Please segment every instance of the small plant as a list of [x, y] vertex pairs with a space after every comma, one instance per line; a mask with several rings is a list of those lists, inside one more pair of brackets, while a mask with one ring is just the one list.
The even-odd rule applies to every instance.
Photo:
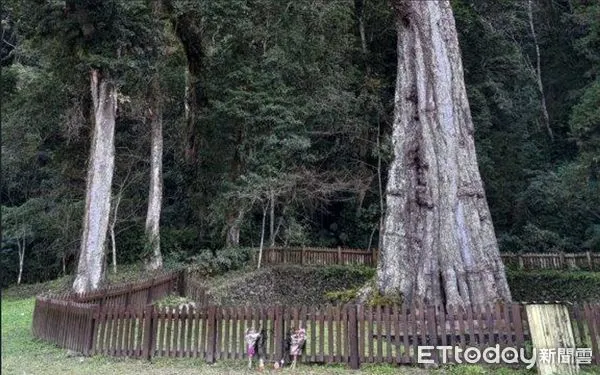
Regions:
[[367, 304], [372, 306], [391, 305], [400, 305], [403, 303], [403, 299], [401, 295], [382, 295], [378, 292], [375, 292], [367, 302]]
[[336, 303], [347, 303], [352, 301], [356, 299], [358, 291], [355, 289], [345, 289], [347, 290], [326, 292], [325, 297], [329, 302]]

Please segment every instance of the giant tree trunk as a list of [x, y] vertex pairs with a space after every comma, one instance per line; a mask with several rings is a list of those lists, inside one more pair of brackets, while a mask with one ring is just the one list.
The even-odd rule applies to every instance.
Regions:
[[117, 89], [107, 77], [103, 77], [98, 70], [92, 70], [91, 75], [91, 90], [93, 102], [94, 118], [93, 136], [88, 167], [86, 198], [86, 204], [84, 213], [83, 230], [77, 274], [73, 287], [75, 292], [88, 292], [98, 288], [102, 276], [105, 253], [104, 249], [110, 213], [111, 187], [114, 167], [114, 133], [117, 104]]
[[473, 135], [474, 131], [464, 83], [463, 71], [455, 24], [449, 0], [422, 1], [394, 0], [397, 29], [398, 64], [393, 135], [394, 159], [390, 167], [386, 196], [387, 202], [380, 260], [378, 266], [378, 287], [381, 294], [400, 295], [406, 303], [449, 304], [456, 305], [477, 304], [511, 299], [477, 163]]
[[150, 185], [147, 214], [145, 227], [146, 241], [152, 252], [150, 260], [147, 264], [147, 268], [154, 270], [162, 268], [162, 258], [160, 246], [160, 219], [162, 200], [162, 189], [163, 185], [162, 178], [162, 162], [163, 146], [162, 123], [162, 113], [157, 96], [160, 95], [157, 82], [155, 82], [153, 93], [156, 105], [152, 112], [151, 119], [151, 162]]

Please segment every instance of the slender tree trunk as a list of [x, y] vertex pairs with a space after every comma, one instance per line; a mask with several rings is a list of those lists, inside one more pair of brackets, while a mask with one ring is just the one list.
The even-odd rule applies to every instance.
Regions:
[[370, 67], [368, 63], [368, 50], [366, 37], [364, 17], [365, 0], [355, 0], [355, 10], [358, 27], [361, 43], [361, 49], [367, 77], [370, 75]]
[[406, 303], [444, 304], [457, 306], [485, 303], [511, 299], [477, 163], [473, 135], [474, 131], [464, 83], [462, 63], [455, 24], [449, 0], [435, 1], [395, 0], [394, 5], [398, 36], [398, 67], [393, 130], [394, 159], [390, 167], [386, 193], [387, 203], [382, 244], [378, 267], [378, 287], [381, 294], [400, 295]]
[[260, 242], [258, 260], [257, 265], [257, 269], [260, 269], [261, 266], [263, 253], [264, 243], [265, 230], [266, 220], [267, 209], [269, 202], [267, 201], [263, 207], [263, 213], [261, 231], [261, 238]]
[[[377, 164], [378, 184], [378, 188], [380, 209], [379, 230], [378, 245], [378, 249], [382, 249], [383, 232], [384, 228], [385, 206], [382, 178], [382, 171], [381, 148], [381, 125], [379, 120], [378, 122], [377, 145]], [[371, 241], [368, 242], [371, 243]]]
[[270, 192], [269, 198], [270, 210], [269, 230], [270, 238], [269, 244], [270, 242], [270, 247], [274, 247], [275, 245], [275, 195], [272, 189]]
[[151, 162], [150, 185], [147, 214], [145, 227], [146, 239], [147, 244], [150, 246], [152, 253], [150, 260], [147, 264], [147, 268], [153, 270], [159, 269], [163, 266], [160, 244], [160, 220], [162, 201], [163, 188], [162, 165], [163, 143], [162, 126], [162, 112], [160, 103], [158, 97], [160, 94], [157, 78], [153, 84], [153, 93], [155, 105], [152, 111], [151, 120]]
[[[229, 207], [226, 213], [227, 227], [226, 247], [235, 247], [239, 246], [240, 230], [241, 224], [245, 213], [245, 209], [240, 201], [236, 206]], [[242, 125], [238, 124], [236, 128], [236, 142], [234, 146], [235, 151], [231, 161], [231, 165], [230, 169], [229, 178], [232, 183], [235, 183], [240, 176], [244, 167], [241, 155], [239, 149], [245, 138], [244, 130]]]
[[113, 269], [113, 273], [117, 273], [117, 254], [116, 241], [115, 228], [118, 216], [118, 211], [122, 197], [123, 188], [122, 186], [117, 195], [116, 200], [113, 208], [113, 212], [112, 219], [109, 226], [111, 245], [112, 261]]
[[18, 274], [17, 285], [20, 285], [22, 280], [22, 276], [26, 246], [26, 239], [24, 238], [19, 241], [17, 241], [18, 248], [19, 262], [19, 270]]
[[540, 95], [540, 107], [542, 115], [542, 120], [550, 138], [553, 140], [554, 136], [552, 130], [550, 126], [550, 122], [545, 99], [545, 95], [541, 73], [541, 62], [539, 45], [537, 41], [537, 37], [534, 25], [533, 17], [532, 4], [532, 0], [528, 0], [528, 12], [529, 24], [535, 48], [536, 54], [536, 78], [538, 86], [538, 90]]
[[80, 293], [95, 290], [99, 287], [103, 271], [105, 253], [104, 249], [106, 238], [110, 213], [111, 188], [114, 166], [114, 133], [117, 104], [117, 93], [115, 85], [97, 70], [91, 70], [91, 89], [94, 113], [94, 124], [91, 151], [88, 166], [88, 170], [86, 194], [86, 204], [84, 212], [83, 231], [77, 273], [73, 286], [73, 290]]
[[196, 89], [195, 87], [197, 78], [191, 75], [189, 67], [186, 67], [185, 74], [185, 96], [184, 100], [185, 116], [186, 129], [185, 132], [186, 139], [185, 144], [185, 157], [187, 162], [191, 164], [196, 164], [198, 153], [198, 144], [196, 124], [196, 120], [198, 109], [198, 105], [196, 95]]

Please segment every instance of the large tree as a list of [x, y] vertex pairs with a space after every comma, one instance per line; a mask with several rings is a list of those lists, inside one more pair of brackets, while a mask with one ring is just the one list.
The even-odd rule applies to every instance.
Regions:
[[386, 195], [387, 209], [385, 214], [381, 254], [378, 269], [378, 287], [381, 294], [400, 295], [406, 303], [442, 304], [459, 306], [511, 299], [477, 163], [473, 134], [474, 130], [465, 88], [462, 63], [453, 13], [448, 0], [432, 1], [394, 0], [393, 5], [396, 20], [398, 64], [393, 131], [394, 159], [390, 166]]

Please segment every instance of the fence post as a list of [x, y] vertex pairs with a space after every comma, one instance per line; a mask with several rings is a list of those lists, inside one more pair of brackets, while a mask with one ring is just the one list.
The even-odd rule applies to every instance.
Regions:
[[128, 307], [130, 303], [130, 298], [131, 292], [133, 289], [134, 284], [132, 283], [130, 283], [127, 290], [126, 294], [125, 307]]
[[304, 244], [301, 249], [300, 264], [303, 265], [304, 265], [305, 261], [305, 249]]
[[96, 320], [98, 316], [99, 312], [99, 305], [94, 308], [89, 310], [89, 320], [87, 330], [88, 334], [86, 338], [88, 341], [84, 349], [84, 355], [86, 356], [93, 355], [94, 342], [96, 338], [94, 332], [95, 334], [95, 328]]
[[565, 257], [564, 252], [561, 251], [559, 254], [560, 264], [560, 269], [565, 269], [566, 267]]
[[178, 295], [182, 297], [185, 296], [185, 270], [181, 270], [178, 275], [177, 283], [177, 287]]
[[379, 249], [377, 248], [373, 248], [372, 253], [372, 265], [373, 267], [377, 267], [378, 265], [378, 253]]
[[105, 306], [106, 305], [106, 301], [108, 294], [108, 288], [105, 288], [103, 294], [102, 299], [101, 297], [100, 304], [101, 306]]
[[147, 295], [147, 299], [146, 304], [150, 304], [152, 302], [153, 294], [153, 290], [155, 282], [155, 278], [153, 276], [150, 287], [146, 290], [148, 291]]
[[590, 271], [593, 270], [593, 265], [591, 256], [591, 252], [589, 251], [590, 250], [586, 251], [586, 256], [588, 264], [589, 269]]
[[518, 259], [519, 269], [524, 269], [524, 263], [523, 259], [522, 254], [518, 254]]
[[285, 330], [285, 320], [284, 307], [277, 304], [275, 312], [275, 319], [276, 323], [274, 329], [274, 339], [276, 360], [280, 360], [283, 358], [284, 354]]
[[215, 362], [216, 341], [217, 341], [216, 313], [217, 307], [215, 306], [208, 307], [207, 328], [207, 344], [206, 359], [207, 363], [211, 364]]
[[342, 264], [342, 257], [341, 248], [339, 245], [337, 248], [337, 263], [338, 265]]
[[358, 305], [354, 304], [356, 305], [349, 306], [348, 317], [348, 336], [349, 344], [350, 366], [351, 369], [360, 369], [359, 337], [358, 331], [358, 327], [357, 314]]
[[154, 305], [151, 304], [146, 306], [144, 314], [145, 316], [143, 337], [144, 337], [142, 358], [150, 360], [152, 358], [154, 350], [153, 344], [154, 338], [154, 328], [155, 324], [153, 314], [154, 316]]

